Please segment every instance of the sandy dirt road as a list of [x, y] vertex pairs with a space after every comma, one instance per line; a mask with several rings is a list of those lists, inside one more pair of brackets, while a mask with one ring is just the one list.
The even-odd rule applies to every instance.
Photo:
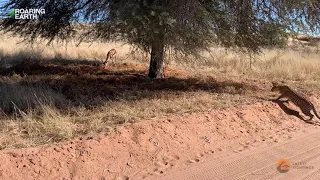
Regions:
[[[221, 179], [225, 180], [234, 179], [255, 180], [262, 179], [292, 179], [296, 180], [301, 179], [312, 180], [316, 180], [320, 179], [320, 131], [316, 130], [307, 134], [269, 147], [265, 146], [239, 153], [235, 153], [210, 159], [208, 159], [202, 163], [198, 163], [193, 166], [182, 169], [173, 169], [165, 175], [160, 177], [151, 177], [147, 179], [158, 179], [164, 180], [168, 179], [175, 180], [206, 180]], [[282, 158], [288, 159], [291, 164], [288, 171], [281, 173], [277, 170], [276, 163]]]
[[[20, 179], [49, 180], [64, 179], [69, 180], [85, 180], [89, 179], [112, 180], [164, 179], [168, 180], [189, 179], [221, 179], [225, 180], [235, 179], [318, 179], [320, 163], [320, 127], [313, 124], [308, 124], [296, 117], [288, 115], [281, 110], [276, 103], [269, 102], [258, 102], [256, 103], [192, 114], [157, 118], [146, 121], [126, 125], [110, 132], [106, 135], [102, 133], [96, 136], [86, 137], [60, 143], [17, 149], [8, 149], [0, 151], [0, 180]], [[276, 168], [276, 162], [282, 158], [287, 158], [292, 164], [298, 163], [314, 167], [310, 169], [298, 167], [292, 167], [287, 173], [279, 173]], [[320, 98], [314, 98], [314, 102], [320, 107]]]

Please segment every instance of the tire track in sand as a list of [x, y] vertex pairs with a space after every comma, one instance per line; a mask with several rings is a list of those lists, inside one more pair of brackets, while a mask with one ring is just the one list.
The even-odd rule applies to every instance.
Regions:
[[[200, 180], [227, 179], [225, 180], [234, 179], [309, 179], [319, 179], [320, 175], [320, 132], [318, 129], [316, 132], [310, 133], [288, 141], [267, 148], [261, 147], [263, 148], [254, 149], [241, 153], [234, 154], [222, 158], [217, 161], [217, 158], [211, 159], [207, 159], [206, 161], [178, 170], [173, 169], [167, 173], [157, 177], [150, 177], [150, 179], [190, 180]], [[276, 170], [276, 162], [282, 158], [287, 158], [291, 163], [302, 162], [309, 167], [313, 167], [314, 169], [298, 168], [302, 166], [294, 167], [285, 173], [281, 173]]]

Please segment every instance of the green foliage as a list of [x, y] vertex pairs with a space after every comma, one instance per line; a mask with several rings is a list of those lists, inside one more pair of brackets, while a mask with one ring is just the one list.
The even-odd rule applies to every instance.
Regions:
[[[10, 31], [21, 35], [31, 41], [37, 38], [61, 39], [65, 40], [75, 36], [77, 30], [81, 27], [82, 36], [78, 39], [87, 41], [100, 40], [121, 40], [137, 46], [150, 53], [153, 43], [162, 42], [160, 38], [164, 34], [164, 44], [166, 48], [171, 48], [176, 52], [196, 55], [203, 50], [210, 48], [214, 43], [229, 48], [234, 47], [250, 52], [259, 52], [261, 47], [276, 46], [283, 46], [289, 32], [297, 32], [320, 33], [320, 0], [314, 0], [304, 1], [300, 0], [292, 1], [285, 0], [281, 1], [265, 0], [153, 0], [76, 0], [69, 1], [58, 0], [11, 0], [2, 8], [3, 12], [8, 12], [13, 8], [46, 8], [46, 14], [36, 21], [32, 20], [22, 20], [6, 19], [0, 22], [1, 30]], [[89, 26], [75, 26], [75, 22], [83, 21], [90, 24]]]

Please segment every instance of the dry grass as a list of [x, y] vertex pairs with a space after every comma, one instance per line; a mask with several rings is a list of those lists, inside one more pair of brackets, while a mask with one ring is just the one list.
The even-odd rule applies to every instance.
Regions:
[[[317, 48], [313, 48], [293, 50], [265, 50], [264, 54], [254, 59], [250, 69], [248, 58], [243, 54], [216, 48], [212, 49], [211, 55], [204, 59], [182, 58], [173, 58], [168, 55], [166, 74], [168, 78], [152, 80], [146, 77], [148, 63], [148, 56], [139, 53], [129, 54], [130, 46], [123, 46], [119, 43], [104, 43], [82, 44], [77, 48], [71, 41], [66, 47], [55, 44], [49, 47], [40, 42], [32, 47], [25, 44], [16, 44], [19, 39], [5, 35], [0, 35], [5, 41], [0, 42], [0, 94], [0, 118], [1, 116], [0, 148], [12, 148], [32, 146], [66, 140], [85, 135], [94, 134], [100, 132], [107, 132], [114, 127], [160, 116], [166, 116], [172, 114], [182, 114], [206, 111], [210, 109], [223, 108], [246, 103], [252, 103], [268, 94], [269, 82], [274, 80], [285, 81], [293, 86], [300, 87], [307, 85], [313, 90], [319, 91], [320, 73], [320, 65], [319, 52]], [[105, 57], [107, 51], [112, 48], [116, 48], [118, 53], [117, 62], [112, 63], [106, 70], [94, 65]]]

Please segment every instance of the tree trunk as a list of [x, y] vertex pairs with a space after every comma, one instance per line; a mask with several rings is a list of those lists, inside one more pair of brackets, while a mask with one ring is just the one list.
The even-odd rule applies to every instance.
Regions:
[[164, 76], [164, 32], [162, 32], [156, 35], [157, 39], [153, 40], [151, 52], [151, 58], [150, 63], [149, 72], [148, 76], [151, 78], [163, 78]]

